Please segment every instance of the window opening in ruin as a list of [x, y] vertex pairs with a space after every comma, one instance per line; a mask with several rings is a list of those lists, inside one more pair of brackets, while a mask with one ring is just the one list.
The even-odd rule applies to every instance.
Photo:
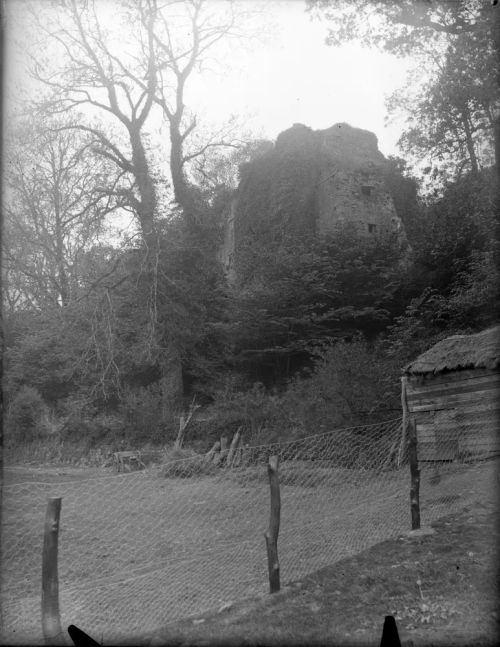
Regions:
[[364, 185], [361, 187], [362, 193], [362, 194], [366, 196], [370, 196], [372, 192], [373, 186], [371, 185]]
[[376, 229], [376, 225], [374, 224], [368, 224], [368, 229], [369, 233], [375, 233]]

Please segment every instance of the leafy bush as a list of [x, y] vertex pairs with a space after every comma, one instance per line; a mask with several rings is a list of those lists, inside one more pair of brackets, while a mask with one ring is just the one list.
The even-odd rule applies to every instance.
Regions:
[[246, 443], [253, 445], [264, 444], [278, 440], [283, 430], [285, 416], [281, 406], [281, 398], [276, 394], [271, 394], [266, 391], [262, 384], [257, 383], [243, 391], [228, 391], [221, 393], [209, 411], [211, 420], [207, 436], [211, 442], [218, 439], [224, 435], [230, 438], [239, 428]]
[[252, 446], [293, 440], [347, 426], [370, 424], [398, 416], [400, 412], [400, 358], [387, 355], [382, 346], [371, 347], [361, 335], [350, 342], [342, 341], [319, 345], [311, 349], [313, 364], [309, 371], [293, 379], [281, 393], [266, 391], [259, 382], [244, 391], [229, 391], [222, 393], [210, 409], [210, 429], [207, 435], [212, 442], [223, 434], [229, 437], [240, 427], [245, 441]]
[[28, 443], [7, 449], [5, 457], [7, 463], [51, 464], [96, 467], [107, 466], [111, 464], [110, 450], [105, 448], [89, 449], [87, 442], [70, 441], [64, 440], [57, 434], [36, 439]]
[[309, 374], [293, 380], [283, 397], [282, 409], [287, 411], [291, 423], [305, 434], [317, 434], [335, 427], [362, 424], [369, 424], [397, 416], [400, 410], [400, 386], [399, 377], [400, 367], [398, 359], [389, 357], [383, 353], [381, 348], [370, 348], [369, 344], [360, 336], [350, 342], [342, 341], [317, 346], [313, 351], [314, 365]]
[[78, 419], [72, 418], [66, 422], [60, 434], [61, 442], [66, 442], [75, 445], [79, 445], [89, 451], [104, 443], [108, 440], [105, 436], [103, 427], [98, 419]]
[[98, 412], [95, 406], [84, 397], [70, 397], [61, 402], [58, 411], [59, 419], [63, 421], [60, 425], [59, 436], [62, 442], [81, 447], [88, 452], [108, 445], [114, 450], [121, 449], [124, 441], [124, 434], [123, 423], [118, 416]]
[[174, 441], [177, 432], [173, 412], [164, 412], [162, 393], [160, 384], [153, 384], [146, 387], [141, 387], [127, 390], [122, 397], [116, 414], [123, 420], [123, 436], [126, 443], [131, 447], [138, 447], [148, 442], [155, 444], [164, 444], [168, 441]]
[[387, 240], [375, 238], [361, 239], [353, 224], [346, 224], [332, 235], [323, 237], [319, 240], [295, 239], [284, 241], [272, 248], [253, 243], [249, 245], [251, 256], [258, 254], [258, 260], [252, 259], [250, 266], [255, 275], [235, 291], [230, 317], [228, 333], [232, 343], [231, 360], [235, 368], [253, 380], [261, 381], [267, 385], [282, 385], [300, 369], [310, 365], [310, 347], [328, 339], [351, 338], [360, 331], [371, 339], [387, 329], [395, 314], [401, 311], [398, 294], [403, 282], [402, 264], [406, 256], [395, 237]]
[[47, 407], [41, 395], [35, 388], [24, 386], [17, 392], [8, 409], [6, 419], [7, 440], [8, 444], [13, 445], [28, 443], [42, 436], [44, 431], [43, 427], [44, 419], [47, 413]]

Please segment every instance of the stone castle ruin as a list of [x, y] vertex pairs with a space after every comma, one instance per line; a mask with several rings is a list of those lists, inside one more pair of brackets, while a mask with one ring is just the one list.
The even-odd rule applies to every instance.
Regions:
[[391, 196], [385, 186], [384, 176], [387, 161], [379, 150], [376, 135], [341, 122], [325, 130], [316, 130], [297, 124], [280, 134], [271, 150], [240, 169], [241, 179], [235, 195], [227, 210], [224, 240], [219, 256], [230, 280], [235, 278], [239, 245], [245, 240], [256, 244], [277, 233], [326, 235], [334, 233], [339, 226], [351, 224], [362, 237], [395, 235], [401, 245], [406, 240], [401, 220], [398, 216]]

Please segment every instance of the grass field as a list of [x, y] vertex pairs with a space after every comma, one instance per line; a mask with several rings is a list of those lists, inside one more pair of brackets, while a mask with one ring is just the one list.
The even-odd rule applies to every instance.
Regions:
[[498, 547], [500, 543], [499, 509], [495, 503], [491, 502], [469, 507], [441, 518], [432, 523], [434, 534], [422, 536], [403, 536], [381, 542], [352, 557], [346, 558], [292, 583], [279, 594], [263, 598], [243, 601], [219, 613], [199, 617], [172, 624], [157, 633], [150, 643], [156, 646], [192, 645], [200, 647], [210, 645], [371, 645], [379, 647], [385, 615], [394, 615], [402, 645], [411, 644], [415, 647], [448, 646], [493, 647], [500, 643], [500, 615], [498, 609]]
[[[40, 582], [43, 523], [47, 496], [62, 496], [59, 567], [62, 625], [75, 624], [106, 644], [123, 641], [126, 637], [150, 635], [161, 627], [189, 616], [219, 609], [244, 598], [267, 593], [267, 581], [264, 533], [268, 523], [269, 505], [265, 465], [190, 478], [163, 478], [154, 469], [125, 475], [111, 475], [101, 470], [7, 468], [4, 477], [2, 532], [2, 573], [3, 643], [42, 643], [40, 613]], [[282, 582], [294, 581], [409, 529], [408, 470], [376, 473], [296, 463], [282, 466], [282, 516], [279, 542]], [[422, 520], [425, 525], [450, 512], [489, 498], [496, 492], [497, 464], [490, 462], [476, 467], [462, 466], [443, 474], [439, 483], [431, 486], [424, 473], [422, 481]]]

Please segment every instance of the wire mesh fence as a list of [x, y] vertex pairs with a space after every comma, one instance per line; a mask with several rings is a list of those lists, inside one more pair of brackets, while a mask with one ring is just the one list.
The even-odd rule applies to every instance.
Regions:
[[[279, 549], [282, 582], [289, 582], [409, 529], [408, 466], [396, 464], [401, 436], [401, 419], [378, 424], [339, 430], [290, 442], [241, 449], [229, 467], [196, 457], [130, 473], [62, 483], [21, 483], [3, 488], [2, 569], [3, 642], [42, 643], [40, 610], [41, 556], [46, 498], [61, 495], [62, 505], [59, 541], [59, 578], [62, 627], [75, 624], [107, 645], [147, 634], [176, 620], [216, 609], [242, 598], [269, 591], [264, 537], [269, 515], [269, 488], [266, 465], [269, 456], [278, 454], [282, 504]], [[470, 468], [478, 470], [478, 487], [488, 487], [487, 468], [465, 464], [449, 470], [431, 490], [427, 467], [422, 470], [421, 497], [424, 523], [465, 505], [472, 496]]]

